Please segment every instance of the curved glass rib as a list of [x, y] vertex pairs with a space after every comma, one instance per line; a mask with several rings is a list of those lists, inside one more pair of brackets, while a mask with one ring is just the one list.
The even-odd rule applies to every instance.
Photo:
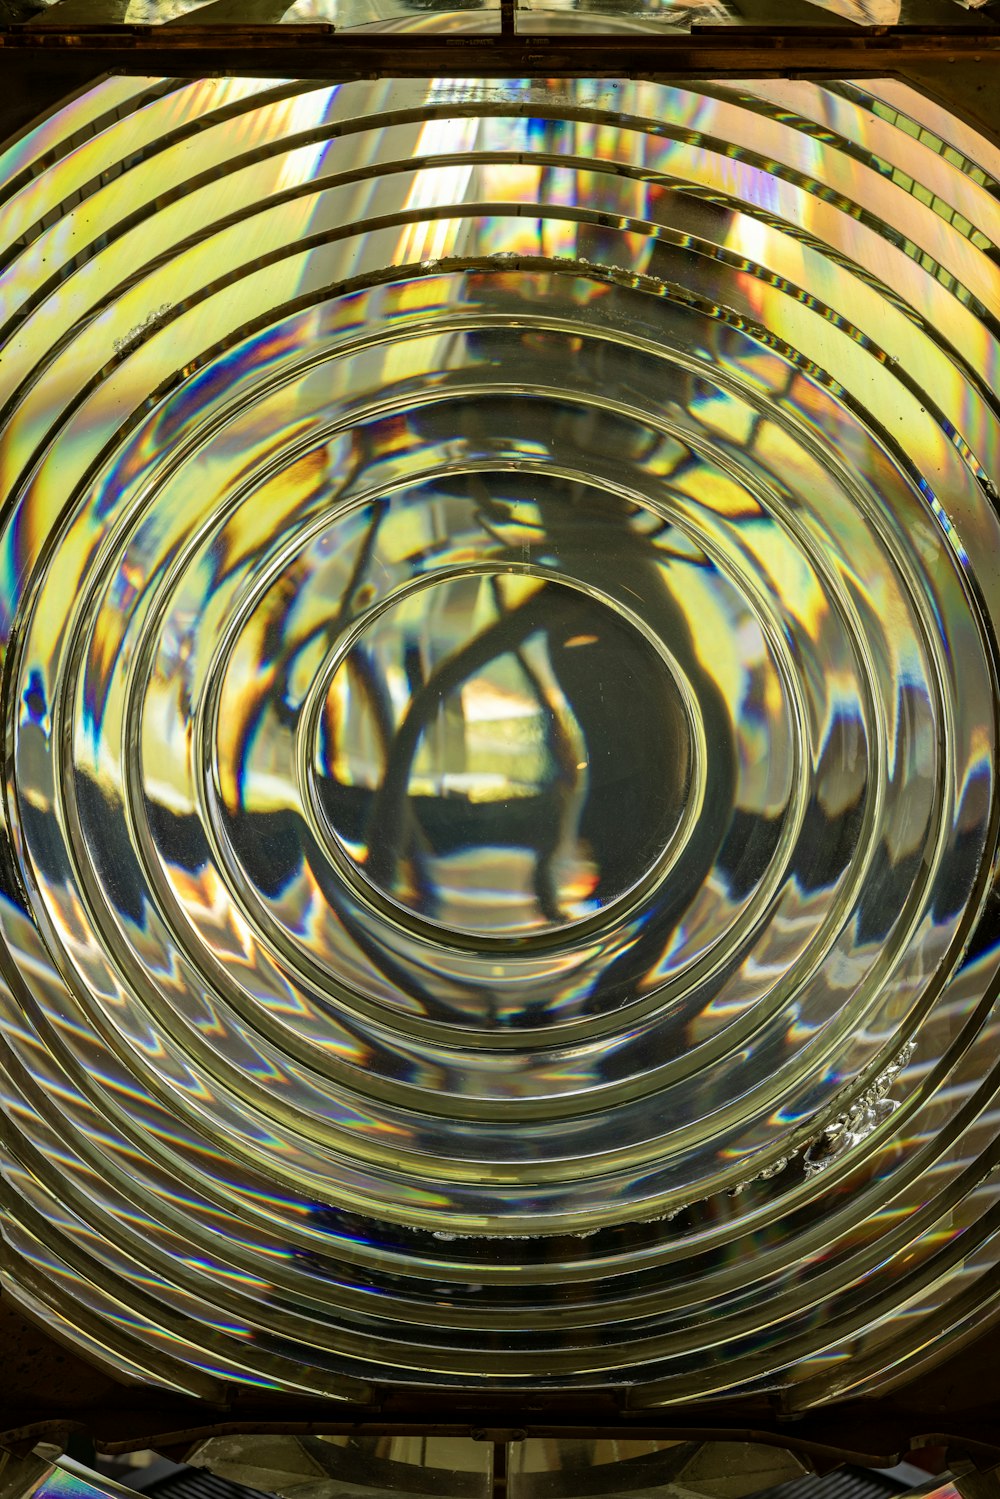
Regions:
[[563, 1384], [629, 1380], [662, 1402], [785, 1380], [806, 1403], [898, 1378], [914, 1349], [947, 1350], [995, 1265], [996, 661], [998, 222], [995, 150], [899, 84], [410, 81], [335, 85], [238, 80], [104, 82], [13, 146], [0, 161], [0, 233], [11, 248], [0, 362], [0, 625], [9, 687], [2, 899], [5, 1290], [119, 1373], [209, 1395], [231, 1380], [351, 1396], [367, 1380]]

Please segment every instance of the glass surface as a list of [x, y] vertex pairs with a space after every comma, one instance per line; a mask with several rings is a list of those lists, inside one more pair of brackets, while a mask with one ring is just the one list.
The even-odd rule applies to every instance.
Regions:
[[[483, 1499], [505, 1491], [513, 1499], [655, 1499], [681, 1495], [688, 1499], [739, 1499], [779, 1485], [793, 1495], [795, 1480], [804, 1479], [803, 1490], [817, 1483], [797, 1458], [787, 1451], [737, 1442], [669, 1443], [636, 1438], [581, 1440], [556, 1438], [517, 1440], [504, 1444], [501, 1488], [493, 1488], [494, 1443], [465, 1437], [409, 1436], [292, 1438], [243, 1435], [209, 1439], [192, 1452], [188, 1465], [177, 1467], [147, 1453], [155, 1469], [168, 1469], [158, 1480], [176, 1492], [194, 1491], [201, 1467], [226, 1482], [281, 1499], [394, 1499], [398, 1495]], [[66, 1457], [44, 1460], [34, 1456], [10, 1463], [4, 1475], [9, 1499], [129, 1499], [133, 1476], [145, 1488], [152, 1471], [139, 1468], [115, 1481]], [[954, 1483], [930, 1479], [907, 1491], [894, 1470], [890, 1480], [917, 1499], [960, 1499]], [[849, 1469], [840, 1481], [865, 1481], [864, 1470]]]
[[662, 1442], [637, 1438], [601, 1439], [532, 1438], [508, 1445], [507, 1495], [512, 1499], [644, 1499], [739, 1499], [791, 1483], [805, 1475], [807, 1468], [789, 1452], [741, 1442]]
[[283, 1499], [366, 1499], [377, 1492], [440, 1495], [509, 1495], [511, 1499], [623, 1499], [629, 1495], [660, 1499], [741, 1499], [803, 1477], [808, 1470], [798, 1458], [783, 1449], [738, 1442], [666, 1442], [635, 1437], [587, 1440], [559, 1437], [518, 1439], [498, 1444], [469, 1436], [263, 1437], [251, 1434], [208, 1438], [186, 1460], [220, 1478]]
[[118, 1483], [106, 1479], [101, 1475], [64, 1457], [53, 1462], [41, 1476], [33, 1479], [24, 1487], [23, 1499], [124, 1499], [131, 1491]]
[[163, 25], [171, 23], [217, 27], [285, 25], [333, 26], [337, 31], [430, 33], [439, 34], [500, 32], [500, 0], [50, 0], [17, 0], [23, 21], [33, 27], [59, 27], [71, 30], [78, 25]]
[[[643, 634], [598, 598], [536, 577], [479, 570], [416, 590], [369, 620], [314, 690], [313, 751], [306, 766], [318, 842], [336, 841], [334, 851], [385, 897], [441, 925], [450, 935], [507, 940], [600, 914], [630, 892], [668, 856], [692, 797], [696, 758], [685, 702], [692, 690], [674, 683], [669, 664]], [[645, 732], [635, 738], [621, 731], [641, 704]], [[240, 812], [252, 821], [253, 807], [245, 796]], [[242, 695], [236, 690], [232, 712], [238, 714]], [[621, 837], [624, 816], [631, 832]]]
[[199, 1444], [186, 1459], [193, 1468], [201, 1468], [226, 1481], [284, 1499], [391, 1499], [398, 1494], [436, 1499], [493, 1499], [494, 1444], [467, 1436], [411, 1435], [294, 1437], [239, 1435], [212, 1438]]
[[[515, 28], [520, 32], [532, 33], [589, 32], [649, 30], [655, 32], [689, 32], [693, 25], [719, 25], [740, 24], [741, 16], [735, 5], [726, 0], [518, 0]], [[799, 4], [789, 7], [792, 17], [801, 13], [807, 21], [815, 21], [818, 14], [809, 4]], [[781, 23], [791, 18], [785, 15]]]
[[0, 368], [0, 639], [4, 652], [5, 803], [0, 871], [4, 1294], [124, 1377], [221, 1399], [228, 1381], [356, 1397], [371, 1381], [548, 1386], [628, 1381], [661, 1402], [784, 1383], [792, 1406], [894, 1381], [993, 1314], [995, 1294], [996, 662], [1000, 199], [996, 149], [897, 82], [358, 81], [108, 79], [40, 124], [0, 157], [0, 238], [8, 248]]
[[[515, 0], [515, 30], [527, 33], [689, 32], [692, 27], [731, 25], [767, 26], [793, 31], [798, 28], [915, 25], [950, 31], [972, 27], [982, 32], [996, 29], [997, 22], [981, 8], [988, 0]], [[73, 28], [80, 25], [158, 25], [172, 22], [213, 26], [316, 25], [380, 32], [451, 33], [500, 31], [500, 0], [15, 0], [17, 19], [32, 26]]]
[[[737, 1442], [683, 1443], [638, 1439], [585, 1441], [561, 1438], [515, 1440], [501, 1444], [470, 1435], [266, 1436], [252, 1434], [211, 1438], [196, 1445], [179, 1466], [149, 1452], [132, 1456], [148, 1460], [109, 1478], [66, 1457], [31, 1457], [9, 1463], [4, 1476], [8, 1499], [128, 1499], [129, 1494], [166, 1490], [180, 1495], [206, 1491], [205, 1472], [247, 1499], [397, 1499], [401, 1495], [439, 1499], [524, 1499], [622, 1499], [632, 1494], [650, 1499], [741, 1499], [804, 1476], [807, 1470], [793, 1455], [782, 1450]], [[952, 1491], [940, 1499], [957, 1499]]]

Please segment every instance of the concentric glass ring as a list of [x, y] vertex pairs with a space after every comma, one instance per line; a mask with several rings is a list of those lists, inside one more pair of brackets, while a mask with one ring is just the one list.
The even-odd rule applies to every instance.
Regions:
[[120, 1375], [208, 1396], [234, 1382], [351, 1396], [366, 1382], [552, 1387], [630, 1383], [650, 1402], [785, 1385], [792, 1405], [881, 1386], [981, 1329], [995, 1277], [996, 666], [1000, 151], [899, 83], [416, 80], [343, 83], [117, 78], [101, 82], [10, 146], [0, 160], [3, 309], [0, 583], [5, 761], [2, 893], [4, 1292]]

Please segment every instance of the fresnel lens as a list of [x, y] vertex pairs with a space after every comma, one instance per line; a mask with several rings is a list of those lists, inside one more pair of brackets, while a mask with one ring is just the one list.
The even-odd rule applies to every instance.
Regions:
[[348, 1397], [369, 1383], [546, 1390], [634, 1385], [652, 1403], [779, 1388], [799, 1407], [886, 1387], [982, 1327], [998, 1296], [997, 723], [1000, 150], [902, 83], [456, 79], [347, 82], [107, 77], [39, 123], [0, 156], [3, 305], [0, 579], [5, 796], [0, 842], [3, 1294], [125, 1380], [213, 1398], [232, 1384]]

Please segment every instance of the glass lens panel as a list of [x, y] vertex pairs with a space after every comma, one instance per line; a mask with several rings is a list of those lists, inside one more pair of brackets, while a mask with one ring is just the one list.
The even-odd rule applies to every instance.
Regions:
[[80, 25], [159, 25], [173, 22], [217, 28], [281, 24], [333, 26], [337, 30], [388, 32], [442, 33], [499, 31], [500, 0], [51, 0], [18, 0], [19, 18], [34, 27], [72, 29]]
[[376, 1382], [542, 1388], [630, 1381], [653, 1403], [788, 1383], [791, 1406], [894, 1381], [992, 1316], [996, 1258], [996, 843], [1000, 243], [996, 149], [897, 82], [417, 79], [344, 82], [106, 79], [0, 156], [0, 235], [7, 255], [0, 369], [0, 636], [6, 752], [0, 895], [5, 1294], [119, 1376], [222, 1400], [229, 1383], [358, 1397]]
[[[686, 32], [693, 26], [746, 25], [793, 29], [800, 27], [916, 25], [949, 31], [971, 27], [980, 31], [993, 29], [998, 23], [972, 0], [516, 0], [515, 29], [528, 32]], [[73, 29], [80, 26], [159, 25], [174, 21], [217, 27], [320, 24], [343, 29], [442, 33], [499, 30], [500, 0], [7, 0], [14, 19], [38, 27]]]
[[[802, 1463], [789, 1452], [745, 1443], [718, 1443], [670, 1442], [615, 1437], [577, 1440], [532, 1438], [510, 1445], [507, 1493], [511, 1499], [661, 1499], [677, 1499], [747, 1499], [751, 1495], [793, 1483], [807, 1472]], [[785, 1489], [785, 1499], [793, 1499], [794, 1489]]]
[[417, 1499], [484, 1499], [492, 1495], [493, 1445], [470, 1437], [430, 1435], [357, 1437], [335, 1436], [305, 1438], [244, 1436], [212, 1438], [200, 1444], [188, 1457], [189, 1464], [242, 1487], [284, 1499], [392, 1499], [404, 1495]]

